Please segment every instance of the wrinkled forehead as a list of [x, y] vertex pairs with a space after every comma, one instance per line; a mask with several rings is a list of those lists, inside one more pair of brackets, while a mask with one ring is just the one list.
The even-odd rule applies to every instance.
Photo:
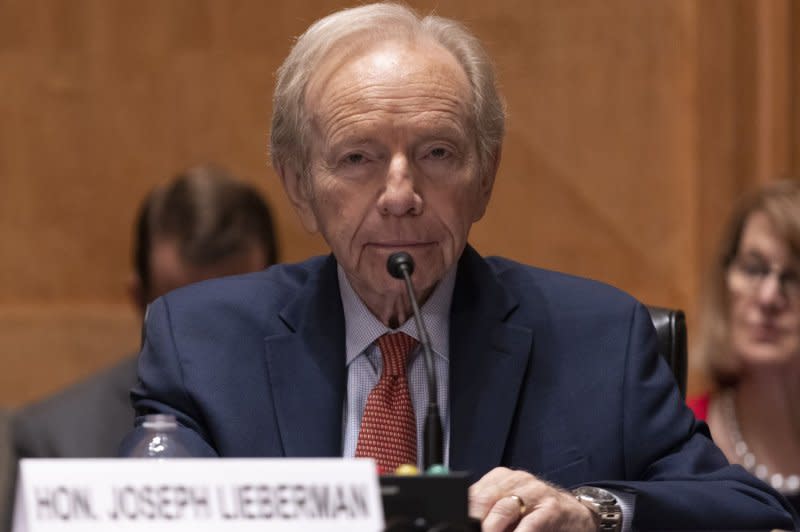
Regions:
[[469, 80], [462, 66], [451, 52], [428, 36], [401, 36], [389, 38], [360, 40], [353, 38], [340, 43], [326, 53], [316, 66], [309, 79], [305, 92], [305, 107], [312, 115], [331, 90], [332, 82], [339, 81], [338, 89], [344, 84], [350, 84], [351, 91], [357, 91], [367, 84], [409, 80], [415, 77], [431, 80], [444, 79], [459, 92], [458, 96], [468, 109], [472, 99]]

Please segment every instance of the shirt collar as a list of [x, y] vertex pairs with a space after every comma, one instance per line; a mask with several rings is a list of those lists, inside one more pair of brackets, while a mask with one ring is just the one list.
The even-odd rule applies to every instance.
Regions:
[[[393, 330], [384, 325], [366, 306], [351, 286], [341, 265], [337, 265], [339, 288], [344, 311], [346, 334], [346, 363], [348, 364], [384, 334], [392, 332], [403, 332], [420, 341], [420, 336], [417, 331], [413, 315], [398, 328]], [[435, 354], [447, 360], [449, 355], [449, 318], [456, 275], [457, 265], [454, 265], [439, 282], [431, 295], [420, 310], [431, 340], [431, 347]]]

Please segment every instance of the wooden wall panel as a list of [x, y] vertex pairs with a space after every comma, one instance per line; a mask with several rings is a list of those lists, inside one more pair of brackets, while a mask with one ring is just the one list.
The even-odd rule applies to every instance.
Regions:
[[795, 178], [800, 178], [800, 69], [796, 66], [800, 57], [800, 2], [791, 2], [790, 20], [789, 27], [791, 51], [789, 61], [791, 65], [791, 72], [788, 81], [790, 85], [790, 99], [787, 103], [787, 113], [791, 121], [790, 139], [790, 169]]
[[787, 176], [791, 169], [792, 118], [790, 104], [792, 87], [791, 82], [793, 59], [791, 42], [792, 34], [791, 0], [755, 3], [755, 47], [756, 51], [755, 104], [757, 115], [755, 121], [755, 156], [756, 160], [755, 179], [760, 182]]
[[[616, 3], [572, 3], [572, 8], [552, 7], [545, 9], [535, 3], [529, 16], [518, 17], [515, 11], [504, 12], [502, 26], [518, 37], [496, 53], [510, 106], [509, 134], [494, 207], [474, 238], [486, 250], [604, 280], [626, 288], [652, 303], [675, 304], [686, 302], [691, 288], [677, 283], [674, 279], [691, 278], [690, 266], [676, 259], [688, 252], [687, 231], [679, 229], [689, 221], [676, 207], [689, 201], [692, 166], [691, 151], [680, 149], [691, 136], [693, 125], [684, 112], [692, 105], [692, 64], [684, 60], [693, 35], [686, 30], [691, 12], [677, 4]], [[533, 31], [525, 31], [531, 19], [538, 21]], [[511, 227], [514, 231], [497, 231], [497, 227]]]
[[135, 351], [139, 344], [140, 330], [137, 317], [131, 306], [115, 304], [65, 304], [0, 306], [0, 333], [4, 371], [0, 373], [0, 389], [4, 390], [9, 403], [20, 403], [37, 398], [43, 393], [58, 389], [71, 383], [76, 377], [109, 365]]
[[[127, 307], [124, 284], [129, 272], [131, 226], [139, 199], [152, 187], [186, 166], [212, 159], [262, 188], [276, 210], [285, 260], [294, 261], [326, 250], [320, 239], [304, 234], [267, 163], [266, 148], [273, 74], [296, 35], [315, 19], [345, 4], [339, 1], [282, 2], [202, 0], [0, 0], [0, 350], [5, 362], [0, 384], [0, 405], [16, 405], [53, 391], [136, 349], [139, 318]], [[495, 59], [509, 110], [508, 135], [493, 201], [485, 219], [474, 228], [472, 241], [481, 251], [608, 281], [651, 303], [689, 309], [690, 325], [703, 271], [725, 210], [742, 189], [780, 170], [794, 171], [799, 159], [796, 55], [798, 8], [788, 0], [682, 0], [536, 1], [414, 0], [413, 6], [463, 20], [481, 36]]]

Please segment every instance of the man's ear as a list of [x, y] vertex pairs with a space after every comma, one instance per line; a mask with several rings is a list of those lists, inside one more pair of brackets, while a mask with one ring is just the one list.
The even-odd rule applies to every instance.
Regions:
[[487, 207], [490, 200], [496, 175], [499, 168], [502, 152], [502, 146], [498, 146], [485, 172], [480, 175], [478, 206], [473, 222], [479, 221], [484, 215]]
[[289, 199], [298, 214], [305, 229], [311, 233], [316, 233], [318, 229], [317, 221], [311, 203], [309, 185], [305, 180], [311, 177], [306, 177], [291, 164], [282, 164], [276, 163], [272, 166], [279, 176]]

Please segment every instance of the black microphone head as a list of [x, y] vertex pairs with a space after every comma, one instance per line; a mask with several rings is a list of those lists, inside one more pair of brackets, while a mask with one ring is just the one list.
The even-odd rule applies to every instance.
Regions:
[[395, 278], [400, 279], [404, 278], [403, 272], [407, 271], [410, 276], [414, 271], [414, 262], [412, 257], [406, 252], [400, 251], [402, 252], [397, 252], [390, 255], [387, 261], [387, 271]]

